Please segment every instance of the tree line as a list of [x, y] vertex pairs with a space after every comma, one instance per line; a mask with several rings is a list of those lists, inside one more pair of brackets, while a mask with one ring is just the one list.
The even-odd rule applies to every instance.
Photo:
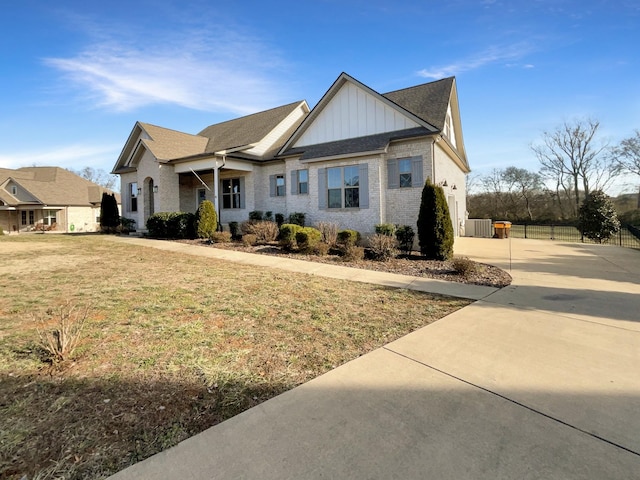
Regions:
[[[480, 177], [469, 177], [467, 192], [474, 190], [479, 192], [468, 195], [467, 206], [470, 218], [490, 218], [532, 223], [574, 221], [578, 218], [581, 206], [591, 193], [605, 191], [615, 179], [624, 174], [640, 175], [640, 130], [635, 130], [634, 134], [614, 146], [597, 138], [601, 123], [591, 118], [565, 123], [554, 130], [543, 132], [542, 138], [530, 147], [541, 165], [537, 172], [513, 166], [494, 170]], [[629, 201], [622, 195], [621, 202], [630, 213], [626, 216], [639, 217], [637, 209], [640, 205], [640, 192], [634, 208], [629, 208]]]

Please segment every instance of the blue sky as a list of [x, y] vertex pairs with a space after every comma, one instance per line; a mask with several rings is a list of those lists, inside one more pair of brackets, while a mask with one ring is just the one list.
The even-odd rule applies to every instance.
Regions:
[[[589, 117], [601, 121], [600, 139], [616, 143], [640, 128], [640, 3], [636, 0], [514, 0], [448, 0], [439, 2], [393, 0], [243, 1], [139, 0], [135, 1], [3, 0], [0, 16], [0, 167], [11, 168], [34, 165], [54, 165], [76, 169], [88, 166], [110, 172], [136, 120], [195, 134], [208, 125], [306, 98], [312, 108], [343, 70], [380, 94], [453, 75], [457, 80], [466, 149], [474, 175], [513, 165], [538, 171], [539, 164], [528, 146], [564, 122]], [[616, 187], [635, 191], [638, 178], [627, 178]]]

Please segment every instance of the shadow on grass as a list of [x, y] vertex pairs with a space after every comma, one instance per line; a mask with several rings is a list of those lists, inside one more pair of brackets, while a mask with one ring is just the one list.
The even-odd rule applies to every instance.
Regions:
[[97, 378], [59, 378], [55, 374], [35, 376], [0, 375], [0, 417], [2, 421], [0, 432], [0, 478], [60, 478], [71, 479], [104, 477], [165, 449], [203, 430], [289, 389], [292, 385], [271, 382], [257, 383], [246, 381], [223, 380], [208, 387], [195, 381], [152, 379], [128, 380], [113, 376], [107, 379]]

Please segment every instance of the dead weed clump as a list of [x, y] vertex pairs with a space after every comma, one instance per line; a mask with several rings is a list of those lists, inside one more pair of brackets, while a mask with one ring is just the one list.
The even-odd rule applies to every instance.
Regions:
[[48, 308], [44, 314], [33, 314], [40, 341], [40, 345], [47, 353], [51, 362], [54, 363], [62, 362], [70, 358], [73, 354], [78, 344], [86, 321], [90, 312], [90, 307], [80, 307], [69, 302], [54, 308]]

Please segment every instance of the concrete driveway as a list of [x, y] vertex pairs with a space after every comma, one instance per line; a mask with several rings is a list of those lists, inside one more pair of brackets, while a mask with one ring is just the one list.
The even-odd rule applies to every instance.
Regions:
[[573, 245], [531, 240], [461, 238], [456, 242], [456, 253], [512, 270], [513, 284], [449, 316], [214, 427], [112, 477], [117, 480], [174, 478], [195, 479], [336, 479], [396, 478], [401, 479], [624, 479], [640, 478], [640, 252], [616, 247]]

